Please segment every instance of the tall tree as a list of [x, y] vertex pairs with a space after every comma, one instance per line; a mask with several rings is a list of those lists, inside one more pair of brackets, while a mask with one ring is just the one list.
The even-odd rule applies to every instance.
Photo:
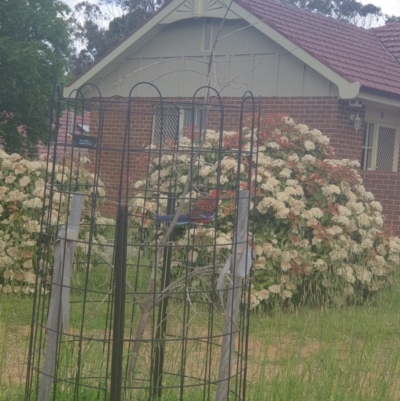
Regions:
[[295, 5], [301, 8], [307, 9], [336, 19], [345, 21], [363, 27], [368, 28], [375, 24], [382, 16], [381, 9], [372, 4], [363, 5], [362, 3], [356, 0], [285, 0], [287, 3]]
[[391, 16], [387, 15], [386, 16], [386, 24], [395, 22], [400, 23], [400, 16], [392, 15]]
[[69, 62], [69, 70], [73, 76], [79, 75], [94, 62], [104, 56], [110, 49], [136, 29], [156, 11], [161, 6], [171, 0], [100, 0], [96, 3], [92, 3], [87, 1], [83, 1], [77, 4], [73, 14], [70, 19], [70, 24], [71, 32], [77, 45], [72, 53]]
[[0, 0], [0, 141], [7, 152], [34, 153], [36, 144], [41, 140], [45, 140], [47, 136], [49, 101], [53, 84], [63, 79], [68, 53], [69, 38], [66, 20], [69, 9], [65, 4], [58, 0]]

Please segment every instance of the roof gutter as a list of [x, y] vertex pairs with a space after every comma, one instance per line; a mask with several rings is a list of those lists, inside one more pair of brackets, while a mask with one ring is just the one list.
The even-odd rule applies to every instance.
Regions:
[[360, 99], [393, 107], [400, 110], [400, 95], [383, 91], [378, 90], [366, 87], [362, 87], [358, 96], [356, 96]]

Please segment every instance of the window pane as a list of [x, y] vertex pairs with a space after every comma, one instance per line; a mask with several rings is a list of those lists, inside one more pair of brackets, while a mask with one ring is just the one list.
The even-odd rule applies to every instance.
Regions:
[[197, 109], [196, 111], [195, 124], [196, 126], [201, 127], [202, 123], [202, 111], [201, 109]]
[[362, 152], [361, 161], [361, 168], [364, 169], [371, 169], [372, 165], [372, 154], [373, 142], [374, 128], [374, 124], [369, 123], [365, 123], [364, 125], [363, 132]]
[[192, 109], [184, 109], [183, 112], [184, 113], [183, 118], [183, 127], [190, 127], [193, 125], [197, 126], [199, 129], [201, 125], [202, 110], [197, 108], [194, 112], [194, 124], [192, 121]]
[[[157, 145], [161, 144], [160, 143], [161, 138], [164, 146], [172, 141], [175, 142], [179, 139], [179, 108], [172, 106], [164, 106], [162, 111], [161, 106], [156, 106], [154, 110], [153, 140], [153, 144]], [[161, 124], [162, 118], [163, 116], [163, 124]]]
[[372, 147], [373, 145], [374, 126], [374, 124], [368, 124], [368, 136], [367, 145], [368, 147]]
[[371, 169], [372, 159], [372, 149], [364, 148], [362, 150], [361, 164], [361, 168], [366, 170], [367, 169]]
[[361, 165], [361, 169], [366, 169], [365, 160], [366, 153], [365, 148], [362, 148], [362, 152], [360, 164]]
[[394, 151], [395, 147], [396, 133], [396, 128], [379, 127], [378, 138], [378, 142], [376, 160], [376, 169], [379, 170], [389, 171], [393, 171]]
[[210, 50], [211, 44], [211, 37], [212, 23], [212, 19], [210, 18], [206, 18], [204, 24], [204, 50]]
[[183, 127], [190, 127], [192, 124], [192, 110], [185, 109], [184, 111], [183, 109]]
[[367, 149], [366, 152], [365, 166], [364, 169], [371, 169], [372, 159], [372, 149]]
[[368, 146], [368, 129], [370, 125], [371, 124], [366, 123], [364, 124], [363, 135], [363, 139], [362, 146], [364, 147]]

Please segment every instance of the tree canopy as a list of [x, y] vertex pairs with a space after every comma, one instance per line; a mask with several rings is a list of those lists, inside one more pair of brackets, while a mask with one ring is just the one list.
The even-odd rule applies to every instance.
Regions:
[[74, 13], [70, 19], [71, 32], [77, 45], [69, 61], [69, 70], [75, 76], [79, 75], [94, 62], [102, 57], [121, 40], [128, 36], [131, 32], [135, 30], [161, 6], [171, 0], [100, 0], [96, 3], [92, 3], [87, 1], [82, 1], [75, 6]]
[[35, 152], [36, 144], [47, 137], [48, 111], [49, 98], [54, 83], [63, 79], [68, 55], [69, 37], [66, 19], [70, 10], [65, 4], [58, 0], [0, 0], [0, 141], [7, 153], [18, 152], [31, 154]]

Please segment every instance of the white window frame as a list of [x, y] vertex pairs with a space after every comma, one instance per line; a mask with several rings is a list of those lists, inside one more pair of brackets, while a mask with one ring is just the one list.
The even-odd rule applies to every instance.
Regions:
[[[192, 109], [191, 105], [174, 105], [168, 104], [163, 106], [165, 112], [168, 108], [179, 109], [179, 119], [178, 136], [178, 140], [182, 135], [182, 130], [185, 126], [184, 124], [187, 113], [192, 113]], [[202, 107], [195, 107], [195, 124], [194, 125], [200, 127], [201, 123], [202, 113]], [[156, 114], [155, 112], [153, 116], [152, 137], [152, 145], [159, 145], [155, 141]], [[168, 111], [164, 115], [164, 120], [166, 115], [168, 115]], [[156, 105], [155, 108], [160, 106]], [[165, 125], [165, 120], [164, 123]]]
[[[372, 163], [374, 156], [373, 157], [374, 147], [374, 141], [372, 141], [371, 146], [368, 146], [369, 140], [368, 141], [370, 133], [371, 135], [370, 128], [372, 124], [374, 126], [372, 133], [373, 138], [376, 125], [375, 123], [366, 121], [363, 128], [362, 149], [361, 158], [362, 156], [361, 163], [361, 169], [366, 170], [372, 170]], [[368, 150], [372, 151], [371, 152], [371, 166], [369, 167], [367, 166], [368, 154]], [[366, 130], [366, 134], [364, 138], [364, 130]]]
[[[397, 172], [398, 170], [399, 149], [399, 145], [400, 141], [399, 138], [400, 134], [399, 127], [395, 125], [383, 123], [379, 123], [372, 121], [368, 121], [364, 122], [369, 125], [370, 124], [374, 124], [373, 137], [372, 149], [371, 166], [368, 170], [376, 170], [377, 151], [378, 147], [379, 133], [379, 128], [388, 128], [395, 129], [395, 142], [393, 160], [392, 172]], [[365, 169], [365, 161], [367, 161], [362, 159], [361, 168]], [[363, 141], [362, 148], [367, 149]], [[364, 155], [364, 159], [367, 157]]]

